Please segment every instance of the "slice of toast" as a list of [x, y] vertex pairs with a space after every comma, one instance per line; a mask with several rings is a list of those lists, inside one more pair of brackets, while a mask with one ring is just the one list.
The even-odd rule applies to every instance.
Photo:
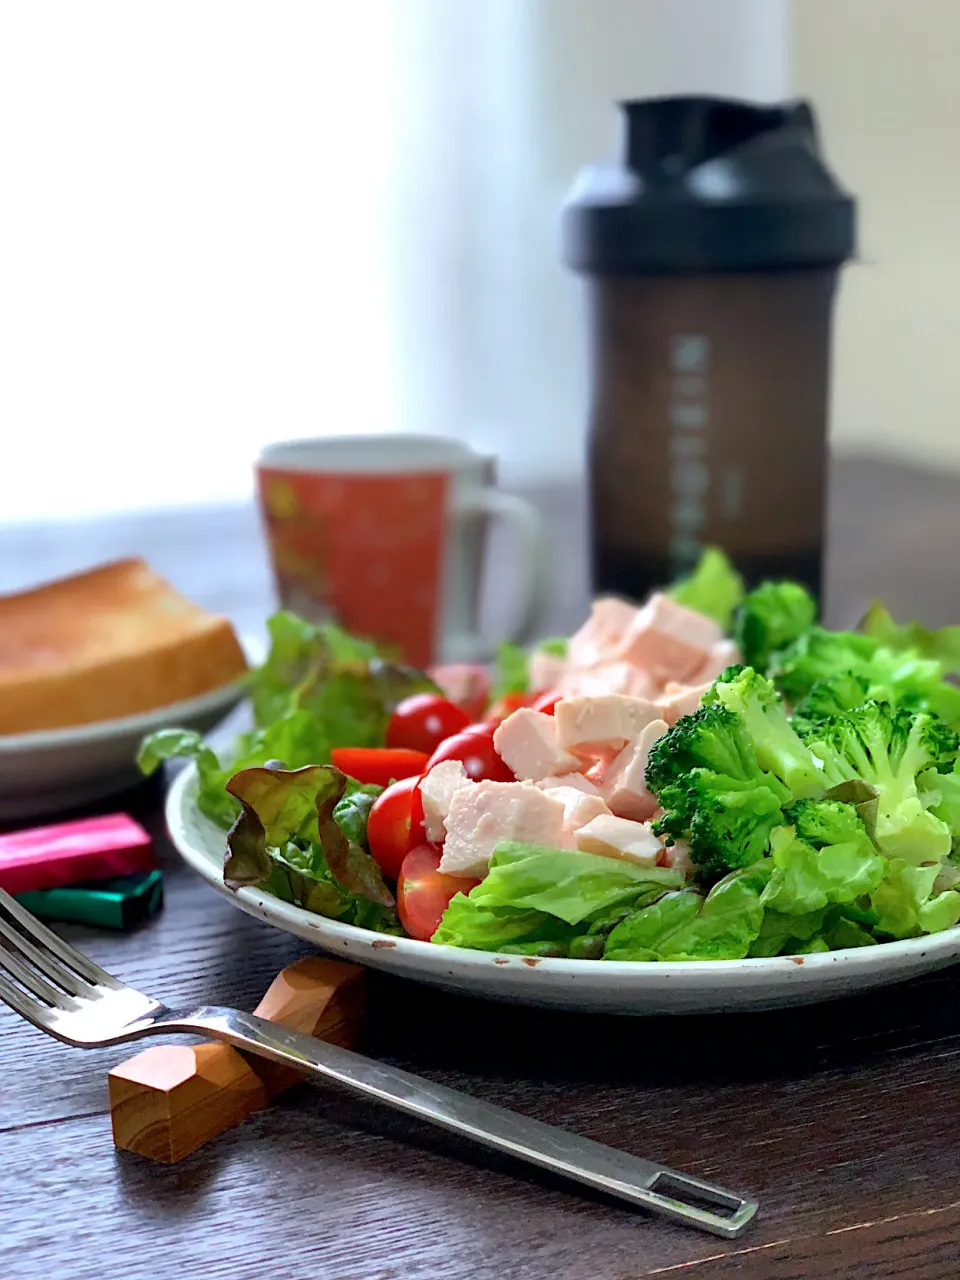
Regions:
[[248, 667], [230, 622], [189, 602], [140, 559], [125, 559], [21, 593], [0, 597], [0, 735], [87, 724], [145, 712], [209, 692], [238, 678]]

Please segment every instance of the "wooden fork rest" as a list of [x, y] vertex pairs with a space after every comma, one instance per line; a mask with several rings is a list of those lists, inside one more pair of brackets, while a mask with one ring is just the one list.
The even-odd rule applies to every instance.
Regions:
[[[268, 1104], [269, 1100], [302, 1078], [297, 1071], [219, 1043], [207, 1042], [197, 1045], [157, 1045], [147, 1049], [110, 1070], [108, 1081], [114, 1145], [162, 1163], [175, 1163]], [[364, 1008], [364, 971], [360, 966], [310, 955], [296, 962], [277, 975], [255, 1012], [283, 1026], [352, 1048], [360, 1037]]]

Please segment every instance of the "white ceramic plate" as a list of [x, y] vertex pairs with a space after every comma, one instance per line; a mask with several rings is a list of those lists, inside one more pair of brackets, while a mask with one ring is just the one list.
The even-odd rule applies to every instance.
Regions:
[[207, 733], [242, 699], [245, 682], [241, 679], [198, 697], [138, 715], [69, 728], [12, 735], [0, 735], [0, 821], [40, 817], [119, 792], [135, 783], [141, 777], [134, 761], [143, 736], [164, 727], [183, 727]]
[[960, 961], [960, 927], [929, 937], [809, 956], [736, 961], [659, 964], [522, 958], [446, 947], [382, 935], [319, 917], [249, 887], [235, 893], [225, 887], [222, 878], [225, 832], [200, 814], [195, 804], [196, 773], [191, 764], [173, 780], [165, 813], [172, 841], [188, 864], [239, 908], [336, 956], [467, 994], [533, 1005], [622, 1014], [679, 1014], [763, 1009], [818, 1002], [897, 982]]

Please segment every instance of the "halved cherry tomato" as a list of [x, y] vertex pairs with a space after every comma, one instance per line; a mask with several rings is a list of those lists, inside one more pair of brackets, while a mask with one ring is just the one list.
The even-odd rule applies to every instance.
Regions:
[[495, 750], [492, 738], [467, 731], [446, 739], [434, 752], [427, 763], [426, 772], [444, 760], [458, 760], [462, 763], [465, 771], [472, 780], [515, 781], [515, 775]]
[[547, 715], [554, 715], [556, 705], [561, 699], [561, 695], [552, 692], [548, 692], [541, 695], [533, 704], [533, 709]]
[[423, 806], [419, 790], [420, 775], [413, 775], [390, 785], [376, 798], [368, 816], [367, 839], [371, 854], [387, 877], [397, 880], [404, 859], [411, 849], [423, 843], [425, 838]]
[[489, 677], [486, 669], [482, 665], [466, 663], [449, 663], [430, 668], [429, 674], [449, 701], [462, 708], [472, 720], [482, 717], [489, 701]]
[[334, 748], [331, 753], [331, 762], [350, 777], [360, 782], [385, 786], [394, 781], [423, 773], [428, 759], [428, 753], [414, 750], [379, 748]]
[[469, 717], [465, 711], [439, 695], [421, 692], [402, 701], [393, 712], [386, 733], [386, 748], [403, 748], [430, 753], [445, 739], [463, 730], [469, 722]]
[[397, 889], [397, 907], [400, 920], [410, 937], [426, 942], [433, 936], [451, 899], [459, 892], [467, 893], [478, 884], [479, 880], [440, 873], [439, 868], [442, 851], [437, 845], [421, 844], [409, 852], [403, 862]]

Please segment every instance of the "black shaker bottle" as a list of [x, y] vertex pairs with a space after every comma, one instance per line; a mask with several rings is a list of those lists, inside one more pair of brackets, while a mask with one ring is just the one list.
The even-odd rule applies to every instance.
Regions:
[[827, 400], [832, 309], [839, 266], [855, 252], [855, 204], [833, 178], [819, 152], [813, 110], [804, 102], [767, 106], [711, 97], [676, 97], [623, 103], [623, 153], [620, 163], [583, 170], [562, 212], [562, 241], [565, 263], [588, 278], [592, 354], [590, 432], [590, 464], [594, 590], [636, 598], [692, 568], [704, 544], [723, 546], [750, 583], [767, 576], [791, 576], [820, 592], [825, 506]]

